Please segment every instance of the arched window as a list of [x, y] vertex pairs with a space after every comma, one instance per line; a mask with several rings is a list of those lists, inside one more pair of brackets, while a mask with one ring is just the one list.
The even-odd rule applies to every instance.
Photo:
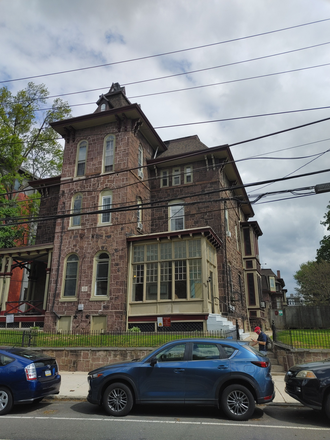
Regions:
[[104, 140], [103, 159], [103, 168], [102, 172], [112, 172], [114, 169], [114, 163], [115, 143], [115, 136], [113, 135], [107, 135]]
[[173, 231], [178, 230], [184, 229], [185, 225], [184, 218], [184, 205], [182, 201], [175, 201], [170, 203], [169, 208], [169, 230]]
[[101, 212], [101, 214], [99, 214], [99, 224], [107, 224], [111, 223], [111, 213], [109, 210], [112, 206], [112, 191], [108, 190], [105, 190], [101, 192], [99, 204], [100, 208], [98, 208], [102, 211], [106, 211], [105, 212]]
[[72, 199], [72, 203], [71, 212], [76, 215], [73, 215], [71, 218], [71, 226], [81, 226], [81, 215], [80, 215], [82, 208], [82, 196], [79, 192], [78, 194], [74, 195]]
[[79, 259], [76, 254], [72, 254], [67, 257], [65, 265], [64, 286], [63, 293], [63, 297], [67, 298], [76, 296], [77, 287], [78, 269]]
[[102, 252], [97, 254], [94, 260], [94, 267], [95, 281], [93, 295], [95, 297], [101, 297], [108, 296], [109, 287], [110, 265], [110, 258], [108, 253]]
[[87, 153], [87, 150], [88, 144], [86, 140], [82, 140], [84, 141], [79, 142], [77, 150], [77, 156], [76, 171], [76, 175], [77, 177], [86, 175], [85, 174]]

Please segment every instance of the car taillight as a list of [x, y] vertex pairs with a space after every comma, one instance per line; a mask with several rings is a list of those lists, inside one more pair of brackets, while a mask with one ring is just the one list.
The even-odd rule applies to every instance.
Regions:
[[267, 368], [269, 366], [269, 362], [263, 361], [252, 361], [253, 364], [259, 367], [263, 368]]
[[29, 381], [38, 379], [37, 378], [37, 373], [36, 368], [34, 363], [32, 363], [25, 367], [24, 372], [25, 370], [26, 379]]

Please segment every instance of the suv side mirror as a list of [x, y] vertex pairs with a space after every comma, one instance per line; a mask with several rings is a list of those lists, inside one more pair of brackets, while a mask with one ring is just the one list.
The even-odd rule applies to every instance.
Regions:
[[153, 366], [156, 364], [157, 364], [158, 360], [157, 362], [157, 358], [152, 358], [150, 361], [150, 365]]

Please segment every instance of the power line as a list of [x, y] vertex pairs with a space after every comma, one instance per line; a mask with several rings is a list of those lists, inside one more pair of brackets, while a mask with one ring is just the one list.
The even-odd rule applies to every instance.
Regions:
[[322, 23], [330, 20], [330, 18], [326, 18], [324, 19], [318, 20], [311, 22], [300, 24], [265, 32], [250, 35], [208, 44], [187, 48], [151, 55], [125, 60], [91, 66], [80, 68], [37, 75], [19, 78], [0, 81], [0, 84], [5, 83], [51, 76], [63, 74], [68, 73], [72, 73], [80, 71], [105, 67], [121, 64], [128, 63], [165, 56], [176, 54], [184, 52], [202, 49], [209, 47], [225, 44], [231, 43], [243, 40], [254, 38], [271, 34], [285, 31], [300, 28], [306, 26]]

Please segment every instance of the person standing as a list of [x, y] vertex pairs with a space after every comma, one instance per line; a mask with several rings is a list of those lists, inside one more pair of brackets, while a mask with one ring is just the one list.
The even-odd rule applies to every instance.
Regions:
[[263, 353], [263, 354], [267, 354], [267, 337], [265, 333], [260, 330], [262, 329], [258, 326], [256, 326], [254, 330], [255, 333], [257, 333], [258, 337], [256, 341], [252, 341], [254, 342], [250, 345], [256, 345], [258, 342], [259, 346], [259, 351]]

